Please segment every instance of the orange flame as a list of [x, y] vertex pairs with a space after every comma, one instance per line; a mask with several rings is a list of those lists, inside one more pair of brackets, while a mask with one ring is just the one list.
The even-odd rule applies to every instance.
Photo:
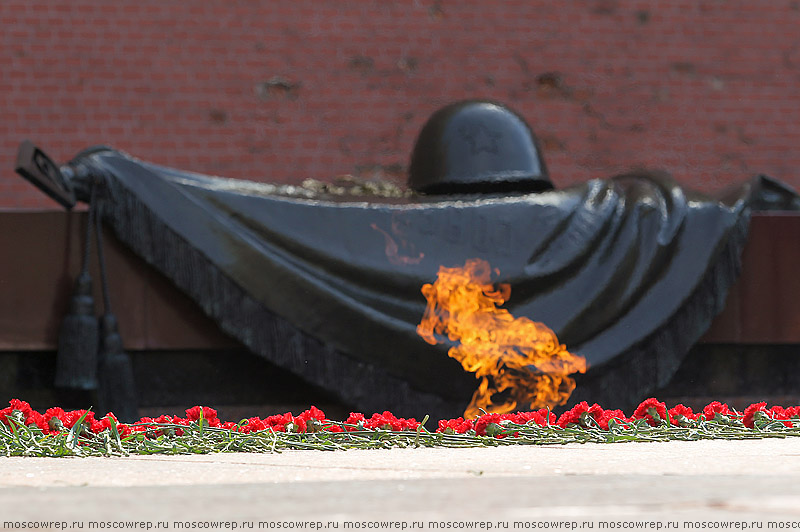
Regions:
[[440, 267], [436, 282], [422, 286], [422, 292], [428, 303], [424, 316], [417, 328], [418, 334], [427, 342], [434, 345], [443, 341], [442, 334], [457, 344], [450, 348], [448, 355], [459, 361], [466, 370], [474, 373], [481, 382], [465, 412], [464, 417], [477, 417], [481, 409], [487, 412], [504, 413], [523, 408], [535, 409], [564, 404], [575, 388], [575, 382], [569, 375], [577, 372], [584, 373], [587, 367], [585, 358], [568, 352], [550, 328], [524, 317], [515, 318], [506, 309], [496, 308], [510, 297], [510, 284], [493, 285], [490, 279], [492, 271], [488, 262], [480, 259], [469, 259], [463, 268]]

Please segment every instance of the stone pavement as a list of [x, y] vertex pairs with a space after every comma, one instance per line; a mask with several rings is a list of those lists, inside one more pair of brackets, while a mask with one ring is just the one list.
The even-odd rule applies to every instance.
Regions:
[[421, 528], [426, 529], [492, 529], [563, 528], [573, 525], [606, 529], [707, 529], [752, 527], [766, 529], [800, 528], [800, 438], [759, 440], [526, 446], [467, 449], [417, 449], [285, 452], [280, 454], [225, 454], [182, 456], [138, 456], [123, 458], [0, 458], [0, 525], [10, 529], [34, 528], [49, 520], [64, 521], [75, 529], [105, 529], [167, 525], [171, 528], [214, 529], [239, 527], [312, 529], [318, 524], [333, 529]]

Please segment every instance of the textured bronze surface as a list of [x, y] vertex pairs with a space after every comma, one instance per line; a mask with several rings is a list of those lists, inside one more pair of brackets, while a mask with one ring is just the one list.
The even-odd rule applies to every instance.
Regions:
[[[52, 211], [0, 211], [0, 249], [4, 249], [4, 259], [0, 263], [0, 350], [55, 350], [57, 329], [64, 312], [74, 279], [79, 270], [81, 227], [87, 217], [85, 212]], [[724, 311], [715, 319], [711, 328], [701, 341], [708, 343], [800, 343], [800, 277], [796, 273], [796, 265], [800, 263], [800, 214], [759, 212], [752, 215], [749, 241], [744, 251], [741, 277], [732, 288]], [[122, 245], [112, 235], [107, 234], [107, 254], [110, 267], [110, 281], [127, 349], [215, 349], [231, 347], [237, 343], [221, 332], [213, 321], [205, 316], [198, 307], [161, 275]]]

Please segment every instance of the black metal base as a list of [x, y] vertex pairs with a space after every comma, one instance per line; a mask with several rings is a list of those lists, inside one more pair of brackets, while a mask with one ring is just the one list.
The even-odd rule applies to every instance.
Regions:
[[[240, 417], [264, 416], [289, 411], [298, 413], [312, 405], [322, 408], [331, 418], [347, 415], [352, 408], [340, 402], [330, 394], [303, 381], [295, 375], [244, 349], [224, 351], [172, 351], [130, 352], [133, 363], [140, 415], [169, 414], [183, 415], [183, 409], [196, 405], [209, 406], [218, 410], [221, 419], [229, 412], [231, 416], [225, 420], [239, 421]], [[0, 388], [4, 400], [18, 398], [29, 402], [33, 408], [42, 411], [57, 405], [66, 409], [84, 409], [98, 406], [96, 392], [57, 388], [53, 386], [55, 371], [55, 352], [5, 352], [0, 354]]]
[[[224, 351], [172, 351], [132, 352], [141, 415], [182, 414], [184, 409], [198, 404], [218, 409], [220, 418], [237, 422], [241, 417], [263, 416], [290, 411], [298, 413], [312, 405], [321, 407], [331, 419], [344, 419], [353, 408], [321, 389], [276, 366], [263, 358], [243, 349]], [[717, 345], [699, 344], [692, 349], [671, 381], [652, 395], [672, 406], [680, 402], [697, 410], [714, 400], [728, 403], [731, 407], [742, 410], [752, 402], [766, 401], [772, 405], [792, 406], [800, 404], [800, 382], [795, 377], [800, 371], [800, 345]], [[96, 402], [93, 392], [60, 389], [53, 387], [55, 352], [2, 352], [0, 356], [0, 386], [4, 400], [18, 398], [29, 402], [39, 412], [56, 405], [66, 409], [81, 409], [94, 406]], [[601, 404], [606, 408], [622, 408], [628, 414], [635, 405]], [[428, 412], [418, 412], [413, 415], [420, 421]]]

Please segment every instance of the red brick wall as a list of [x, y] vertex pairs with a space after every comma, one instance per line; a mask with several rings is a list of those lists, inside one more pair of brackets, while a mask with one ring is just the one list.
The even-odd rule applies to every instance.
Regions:
[[664, 2], [621, 0], [530, 1], [357, 0], [206, 0], [200, 3], [172, 0], [3, 0], [0, 4], [0, 207], [47, 207], [56, 205], [12, 172], [18, 142], [30, 137], [61, 162], [91, 144], [105, 143], [158, 163], [212, 174], [276, 182], [297, 182], [307, 177], [328, 179], [337, 174], [384, 175], [402, 180], [415, 135], [430, 113], [445, 103], [475, 96], [503, 101], [525, 115], [541, 138], [554, 183], [561, 186], [641, 166], [664, 168], [690, 187], [712, 192], [761, 171], [800, 187], [800, 0], [697, 0]]

